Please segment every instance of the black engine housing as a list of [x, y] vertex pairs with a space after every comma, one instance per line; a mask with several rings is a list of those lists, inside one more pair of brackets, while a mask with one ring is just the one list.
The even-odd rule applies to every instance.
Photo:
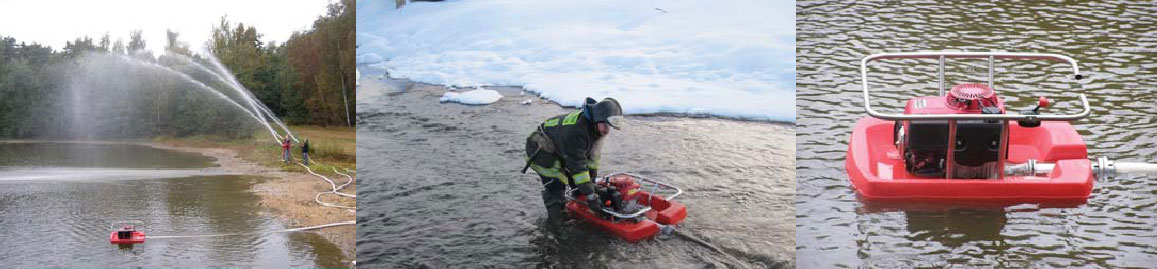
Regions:
[[[954, 171], [952, 178], [970, 179], [991, 178], [996, 176], [998, 167], [1000, 138], [1003, 131], [1003, 125], [999, 122], [990, 122], [983, 120], [957, 120], [956, 144], [953, 157], [954, 161]], [[945, 177], [948, 145], [948, 120], [916, 120], [905, 122], [905, 135], [902, 142], [904, 150], [903, 156], [907, 172], [918, 176], [929, 177]]]

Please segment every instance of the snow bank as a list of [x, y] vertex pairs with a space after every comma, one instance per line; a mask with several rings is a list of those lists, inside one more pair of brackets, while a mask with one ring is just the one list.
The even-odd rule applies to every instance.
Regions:
[[386, 70], [393, 76], [428, 83], [464, 87], [488, 85], [517, 85], [565, 106], [577, 106], [588, 96], [595, 98], [613, 97], [619, 100], [627, 113], [694, 113], [767, 120], [795, 121], [794, 62], [794, 1], [724, 1], [660, 0], [619, 1], [609, 0], [558, 1], [494, 0], [490, 1], [453, 1], [437, 3], [417, 2], [396, 10], [389, 4], [357, 3], [358, 62]]
[[440, 98], [439, 102], [456, 102], [469, 105], [484, 105], [494, 103], [502, 98], [502, 96], [499, 92], [479, 87], [473, 90], [460, 93], [452, 92], [447, 92]]

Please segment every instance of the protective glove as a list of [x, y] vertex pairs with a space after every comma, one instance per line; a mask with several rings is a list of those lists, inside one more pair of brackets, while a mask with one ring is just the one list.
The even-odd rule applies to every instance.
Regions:
[[603, 212], [603, 207], [602, 202], [598, 195], [593, 193], [587, 196], [587, 203], [589, 208], [598, 216], [604, 216], [606, 212]]

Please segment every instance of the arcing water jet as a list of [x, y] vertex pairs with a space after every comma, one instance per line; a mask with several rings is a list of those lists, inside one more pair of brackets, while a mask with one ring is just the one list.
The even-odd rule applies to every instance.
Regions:
[[209, 92], [235, 106], [243, 110], [253, 118], [263, 125], [268, 129], [275, 140], [275, 143], [280, 144], [280, 136], [263, 117], [257, 115], [223, 93], [197, 80], [186, 74], [158, 64], [146, 62], [122, 55], [118, 55], [120, 59], [124, 60], [127, 63], [158, 70], [174, 75], [196, 86]]
[[[215, 64], [215, 69], [199, 64], [197, 60], [175, 53], [169, 53], [168, 56], [180, 60], [202, 72], [210, 74], [217, 80], [221, 81], [221, 85], [225, 85], [233, 90], [236, 96], [231, 96], [224, 90], [216, 88], [191, 76], [189, 72], [175, 70], [175, 67], [171, 67], [136, 58], [115, 53], [100, 53], [95, 56], [117, 59], [128, 65], [143, 67], [179, 78], [179, 82], [186, 82], [228, 103], [232, 106], [242, 110], [266, 129], [274, 139], [274, 143], [281, 144], [281, 141], [287, 137], [296, 141], [298, 140], [283, 122], [269, 109], [245, 88], [220, 64]], [[270, 122], [270, 118], [287, 135], [283, 137]], [[79, 101], [79, 95], [74, 97], [74, 102]], [[215, 63], [216, 60], [209, 55], [209, 59]], [[74, 91], [73, 95], [79, 94]]]
[[[179, 54], [170, 54], [175, 57], [202, 71], [213, 75], [216, 79], [229, 86], [248, 104], [251, 110], [247, 110], [250, 114], [261, 118], [259, 121], [268, 128], [272, 130], [272, 127], [265, 118], [271, 119], [278, 124], [287, 135], [296, 142], [300, 142], [290, 131], [264, 104], [259, 101], [252, 95], [231, 76], [228, 76], [229, 72], [218, 64], [214, 64], [221, 73], [216, 72], [204, 66], [187, 56]], [[283, 139], [279, 134], [273, 132], [274, 137], [280, 143]], [[212, 61], [216, 61], [214, 57], [210, 55], [209, 57]]]

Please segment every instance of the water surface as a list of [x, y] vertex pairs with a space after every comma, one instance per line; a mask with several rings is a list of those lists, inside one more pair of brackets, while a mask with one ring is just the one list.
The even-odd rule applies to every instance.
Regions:
[[34, 142], [10, 141], [0, 143], [0, 165], [7, 167], [61, 167], [84, 168], [199, 168], [215, 166], [213, 158], [194, 153], [180, 152], [155, 148], [144, 145], [72, 142]]
[[[212, 164], [213, 159], [200, 155], [125, 144], [27, 143], [0, 144], [0, 238], [0, 267], [334, 267], [341, 266], [342, 253], [336, 246], [313, 233], [269, 234], [287, 227], [259, 205], [260, 197], [249, 190], [252, 185], [260, 182], [262, 178], [234, 175], [219, 175], [201, 170]], [[111, 245], [107, 238], [117, 223], [133, 224], [149, 236], [237, 234], [233, 236], [193, 238], [147, 238], [146, 243], [130, 246]], [[34, 172], [42, 172], [35, 178], [28, 178]]]

